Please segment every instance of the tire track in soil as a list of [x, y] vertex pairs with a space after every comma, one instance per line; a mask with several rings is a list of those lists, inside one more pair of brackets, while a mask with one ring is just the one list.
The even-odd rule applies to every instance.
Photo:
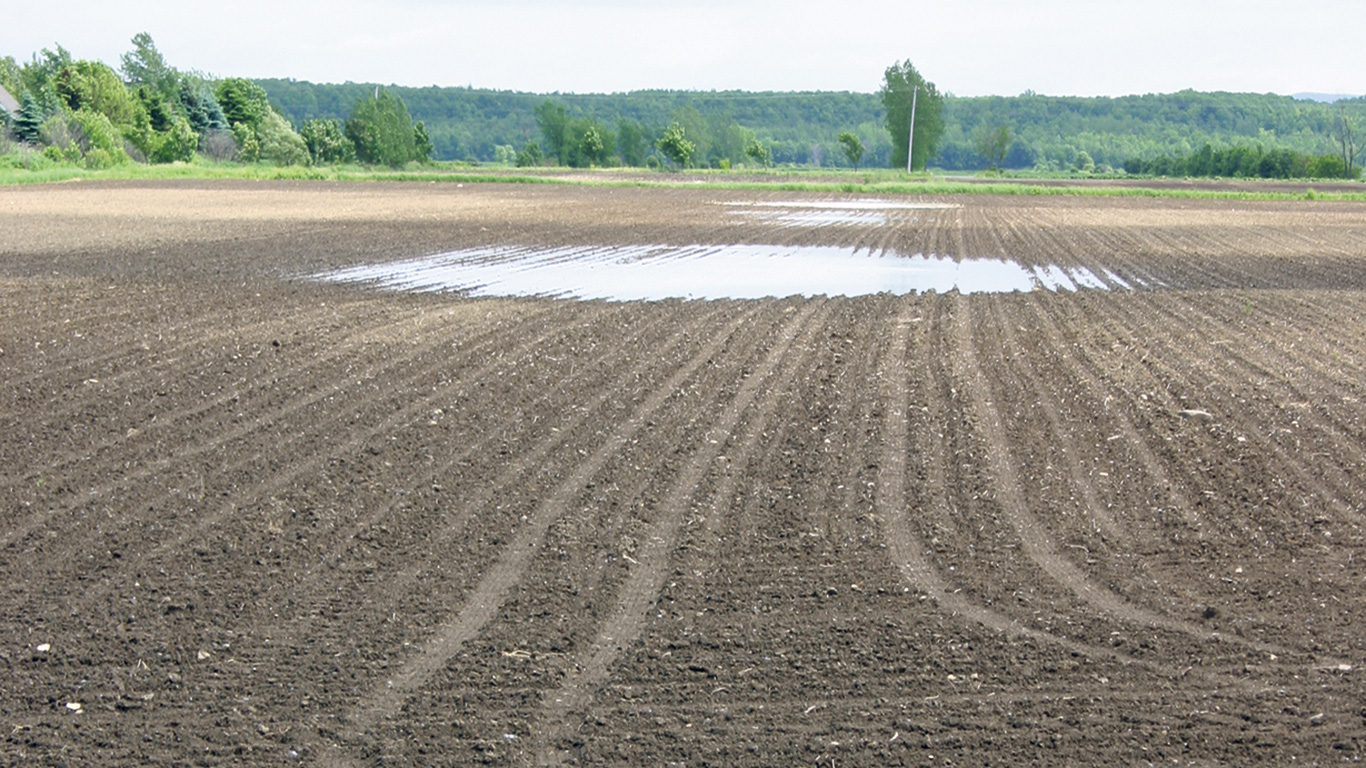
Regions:
[[[371, 365], [356, 375], [302, 397], [289, 399], [273, 413], [259, 416], [168, 457], [158, 459], [105, 484], [87, 489], [60, 505], [38, 511], [23, 522], [0, 533], [0, 551], [22, 541], [56, 516], [115, 492], [121, 487], [132, 487], [137, 481], [169, 470], [177, 464], [212, 451], [275, 425], [283, 419], [346, 391], [348, 382], [376, 380], [398, 367], [423, 357], [451, 340], [444, 337], [431, 337], [425, 343], [412, 346], [401, 354]], [[219, 512], [197, 517], [192, 528], [191, 538], [236, 507], [235, 497], [254, 492], [258, 498], [268, 489], [288, 483], [305, 471], [315, 468], [348, 446], [352, 447], [408, 417], [436, 395], [430, 394], [393, 414], [379, 426], [363, 432], [340, 446], [333, 446], [331, 453], [312, 454], [309, 461], [291, 464], [283, 473], [276, 473], [271, 482], [253, 486], [217, 503]], [[465, 356], [473, 357], [494, 347], [504, 338], [502, 328], [483, 327], [473, 335], [474, 346], [460, 350]], [[433, 369], [450, 364], [450, 359], [442, 358], [394, 383], [391, 388], [381, 391], [378, 397], [406, 388], [410, 383], [428, 376]], [[275, 450], [282, 450], [328, 428], [327, 422], [312, 422], [312, 430], [291, 431], [287, 439], [274, 441]], [[245, 467], [261, 457], [249, 452], [236, 462], [214, 468], [220, 476]], [[568, 328], [556, 328], [519, 347], [524, 352], [533, 345], [565, 332]], [[518, 323], [530, 324], [542, 313], [533, 313], [528, 317], [518, 317]], [[496, 362], [480, 367], [478, 374], [486, 375]], [[368, 400], [348, 406], [360, 412]], [[88, 543], [69, 536], [74, 544]], [[43, 553], [48, 558], [55, 553]]]
[[1058, 552], [1045, 528], [1029, 509], [1023, 486], [1015, 471], [1015, 461], [1009, 449], [1009, 440], [994, 402], [991, 388], [977, 361], [976, 344], [972, 330], [972, 299], [959, 295], [956, 306], [954, 369], [957, 377], [967, 387], [969, 406], [976, 414], [986, 451], [987, 469], [994, 486], [993, 498], [1019, 536], [1023, 551], [1048, 576], [1071, 591], [1081, 601], [1117, 619], [1152, 628], [1159, 628], [1189, 636], [1202, 641], [1217, 640], [1245, 645], [1264, 653], [1285, 654], [1283, 648], [1214, 631], [1131, 604], [1093, 581], [1077, 566]]
[[[910, 433], [910, 377], [907, 361], [911, 345], [910, 328], [917, 323], [914, 304], [910, 304], [890, 321], [888, 350], [878, 366], [876, 380], [880, 382], [883, 411], [881, 446], [874, 502], [892, 564], [910, 588], [920, 592], [951, 615], [996, 632], [1062, 648], [1076, 655], [1141, 666], [1166, 679], [1177, 680], [1182, 673], [1175, 667], [1069, 639], [1026, 626], [1000, 612], [962, 597], [958, 590], [949, 587], [936, 567], [924, 556], [925, 544], [914, 532], [910, 519], [907, 457], [913, 449]], [[925, 446], [927, 496], [936, 506], [947, 507], [948, 491], [943, 460], [945, 451], [942, 445]], [[931, 420], [944, 411], [944, 405], [932, 386], [925, 388]], [[1223, 679], [1202, 670], [1198, 673], [1207, 679]], [[920, 324], [922, 337], [928, 331], [929, 322]], [[928, 346], [921, 338], [919, 346]]]
[[1008, 348], [1016, 352], [1006, 356], [1006, 363], [1017, 371], [1016, 380], [1029, 382], [1029, 389], [1047, 422], [1051, 445], [1057, 447], [1072, 487], [1081, 495], [1082, 506], [1092, 523], [1092, 531], [1110, 538], [1119, 543], [1127, 543], [1131, 536], [1119, 526], [1100, 500], [1095, 485], [1087, 476], [1087, 471], [1079, 462], [1081, 452], [1070, 431], [1064, 428], [1059, 403], [1053, 392], [1043, 386], [1044, 378], [1038, 374], [1029, 359], [1029, 354], [1018, 341], [1014, 326], [1001, 318], [1001, 304], [993, 301], [992, 308], [997, 325], [1003, 332], [1002, 339]]
[[[680, 328], [664, 343], [652, 346], [652, 356], [625, 370], [610, 383], [596, 388], [597, 394], [593, 400], [572, 409], [572, 415], [551, 430], [549, 435], [525, 452], [521, 452], [494, 480], [482, 486], [474, 496], [459, 500], [461, 513], [450, 518], [439, 531], [422, 539], [427, 552], [440, 553], [463, 534], [474, 512], [485, 508], [500, 494], [541, 464], [557, 448], [564, 443], [597, 412], [615, 393], [622, 392], [658, 359], [669, 359], [689, 336], [690, 328], [709, 324], [722, 311], [714, 308], [708, 315], [697, 319], [692, 326]], [[338, 562], [359, 533], [377, 524], [395, 508], [402, 496], [402, 492], [395, 492], [390, 501], [366, 514], [329, 550], [323, 562]], [[429, 559], [412, 558], [382, 586], [387, 592], [402, 594], [430, 566]], [[431, 478], [439, 477], [467, 458], [478, 453], [501, 435], [491, 432], [484, 439], [472, 444], [422, 476], [412, 487], [422, 486]], [[307, 636], [316, 617], [311, 615], [304, 619], [291, 621], [276, 634], [287, 642], [291, 638]], [[312, 587], [326, 571], [314, 568], [294, 586], [302, 593], [317, 591]], [[618, 347], [612, 359], [622, 357], [647, 329], [641, 328]], [[526, 409], [533, 410], [552, 396], [547, 394]], [[665, 321], [661, 316], [651, 323], [651, 327]], [[577, 379], [567, 379], [565, 385], [578, 384]]]
[[[1137, 398], [1127, 392], [1147, 391], [1149, 387], [1113, 385], [1108, 389], [1097, 380], [1107, 378], [1096, 372], [1103, 368], [1090, 348], [1103, 350], [1110, 346], [1109, 339], [1132, 350], [1137, 339], [1151, 339], [1155, 335], [1143, 325], [1128, 332], [1134, 334], [1130, 339], [1109, 328], [1120, 312], [1108, 304], [1109, 312], [1102, 311], [1082, 322], [1054, 319], [1053, 314], [1059, 311], [1057, 303], [1035, 300], [1035, 309], [1039, 317], [1038, 325], [1048, 337], [1050, 345], [1059, 349], [1071, 349], [1080, 362], [1068, 360], [1076, 377], [1098, 392], [1113, 391], [1116, 400], [1133, 403]], [[1193, 503], [1182, 489], [1190, 486], [1190, 482], [1179, 483], [1171, 477], [1156, 454], [1162, 445], [1152, 446], [1140, 439], [1121, 408], [1109, 408], [1110, 413], [1124, 425], [1121, 433], [1166, 497], [1189, 520], [1200, 542], [1207, 542], [1214, 534], [1239, 547], [1255, 533], [1241, 529], [1229, 530], [1213, 524], [1219, 520], [1217, 515], [1199, 516]], [[1197, 585], [1181, 581], [1153, 581], [1187, 603], [1224, 606], [1237, 596], [1224, 592], [1207, 593], [1204, 598], [1193, 597], [1192, 591]], [[1074, 333], [1064, 342], [1059, 329], [1085, 327], [1104, 331], [1105, 337], [1089, 341], [1081, 340]], [[1282, 614], [1273, 612], [1265, 616], [1245, 606], [1242, 611], [1247, 617], [1258, 616], [1254, 621], [1275, 625]], [[1154, 378], [1155, 391], [1165, 391], [1163, 380], [1142, 366], [1137, 366]], [[1173, 317], [1172, 313], [1151, 307], [1147, 312], [1147, 317]], [[1301, 650], [1306, 658], [1313, 658], [1312, 652]], [[1286, 662], [1286, 667], [1293, 670], [1295, 662]], [[1185, 349], [1182, 356], [1191, 356], [1191, 350]], [[1051, 306], [1052, 314], [1044, 308], [1045, 303]], [[1240, 523], [1245, 529], [1248, 524], [1240, 518]], [[1156, 434], [1148, 427], [1146, 434]]]
[[[356, 741], [376, 725], [399, 711], [407, 697], [443, 668], [468, 640], [476, 636], [500, 610], [510, 591], [526, 571], [535, 548], [539, 546], [549, 528], [563, 513], [569, 502], [608, 461], [645, 426], [650, 417], [662, 408], [698, 369], [718, 354], [747, 318], [748, 314], [730, 325], [651, 393], [593, 454], [587, 457], [541, 501], [518, 530], [500, 558], [489, 568], [448, 620], [438, 627], [425, 644], [421, 653], [409, 659], [396, 674], [363, 696], [352, 710], [349, 727], [342, 734], [346, 741]], [[345, 766], [353, 763], [334, 745], [326, 764]]]
[[[828, 301], [809, 302], [797, 316], [791, 320], [758, 369], [751, 373], [728, 406], [704, 436], [698, 449], [659, 503], [659, 518], [652, 525], [610, 613], [592, 642], [574, 656], [559, 689], [545, 692], [538, 721], [535, 761], [543, 765], [562, 765], [565, 756], [556, 746], [569, 728], [569, 717], [584, 707], [607, 676], [619, 655], [638, 638], [646, 622], [648, 607], [657, 600], [673, 557], [685, 511], [705, 474], [712, 469], [723, 448], [731, 442], [734, 431], [741, 418], [753, 405], [756, 411], [741, 445], [742, 462], [733, 468], [742, 470], [783, 393], [780, 382], [790, 380], [814, 350], [813, 337], [824, 328], [824, 321], [832, 309]], [[726, 503], [728, 485], [722, 484], [713, 500], [718, 505]], [[806, 329], [796, 354], [788, 354], [804, 325]], [[767, 388], [764, 398], [755, 405], [762, 386]], [[786, 359], [776, 380], [773, 374]]]

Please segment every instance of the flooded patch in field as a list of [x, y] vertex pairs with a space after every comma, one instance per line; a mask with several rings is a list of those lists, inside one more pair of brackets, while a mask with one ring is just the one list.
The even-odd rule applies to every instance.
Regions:
[[731, 209], [734, 214], [791, 227], [819, 227], [831, 225], [851, 225], [880, 226], [889, 223], [896, 212], [921, 210], [937, 210], [959, 208], [957, 204], [902, 202], [869, 199], [845, 201], [774, 201], [752, 202], [724, 202], [719, 204]]
[[945, 257], [877, 255], [842, 247], [805, 246], [732, 245], [728, 246], [685, 246], [578, 247], [551, 249], [503, 247], [465, 250], [416, 259], [355, 267], [312, 276], [329, 282], [368, 283], [385, 289], [422, 292], [460, 292], [476, 296], [535, 296], [618, 301], [682, 299], [748, 299], [795, 296], [856, 296], [882, 293], [903, 294], [930, 292], [990, 293], [1027, 292], [1041, 287], [1051, 290], [1120, 287], [1102, 280], [1087, 269], [1026, 268], [1013, 261], [994, 259], [954, 259]]

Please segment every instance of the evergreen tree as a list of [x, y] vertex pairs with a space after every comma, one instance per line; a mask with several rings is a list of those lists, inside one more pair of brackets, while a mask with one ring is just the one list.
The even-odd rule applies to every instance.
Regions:
[[25, 91], [21, 103], [21, 107], [17, 115], [12, 119], [12, 129], [16, 138], [23, 142], [31, 144], [38, 144], [41, 140], [41, 128], [47, 116], [42, 107], [30, 91]]
[[190, 77], [183, 77], [180, 82], [177, 92], [178, 105], [193, 129], [202, 135], [213, 130], [224, 130], [228, 128], [228, 119], [208, 84]]

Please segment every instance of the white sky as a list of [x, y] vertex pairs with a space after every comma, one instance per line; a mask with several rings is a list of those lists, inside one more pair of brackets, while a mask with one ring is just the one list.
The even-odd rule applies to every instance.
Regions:
[[382, 3], [357, 0], [236, 0], [211, 4], [178, 0], [64, 0], [57, 7], [35, 2], [8, 2], [0, 20], [0, 53], [26, 62], [37, 50], [59, 43], [79, 58], [99, 59], [115, 67], [136, 32], [148, 31], [171, 66], [225, 76], [286, 77], [317, 82], [375, 82], [414, 86], [463, 86], [537, 92], [610, 92], [658, 88], [688, 90], [878, 90], [886, 66], [906, 58], [943, 91], [962, 96], [1017, 94], [1027, 89], [1050, 95], [1119, 95], [1192, 89], [1209, 91], [1366, 94], [1366, 0], [938, 0], [866, 0], [860, 3], [801, 0], [397, 0]]

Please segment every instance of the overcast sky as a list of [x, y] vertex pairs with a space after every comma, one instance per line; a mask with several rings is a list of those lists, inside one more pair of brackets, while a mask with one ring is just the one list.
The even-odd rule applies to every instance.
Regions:
[[612, 92], [654, 88], [693, 90], [877, 90], [887, 65], [906, 58], [943, 91], [961, 96], [1018, 94], [1028, 89], [1049, 95], [1119, 95], [1196, 89], [1288, 94], [1302, 92], [1366, 94], [1366, 0], [1018, 0], [817, 2], [813, 0], [515, 0], [361, 2], [357, 0], [235, 0], [216, 4], [163, 0], [64, 0], [55, 7], [36, 2], [9, 2], [0, 21], [0, 53], [26, 62], [34, 52], [60, 43], [77, 57], [99, 59], [115, 67], [136, 32], [147, 31], [171, 65], [222, 76], [283, 77], [319, 82], [376, 82], [411, 86], [442, 85], [543, 92]]

